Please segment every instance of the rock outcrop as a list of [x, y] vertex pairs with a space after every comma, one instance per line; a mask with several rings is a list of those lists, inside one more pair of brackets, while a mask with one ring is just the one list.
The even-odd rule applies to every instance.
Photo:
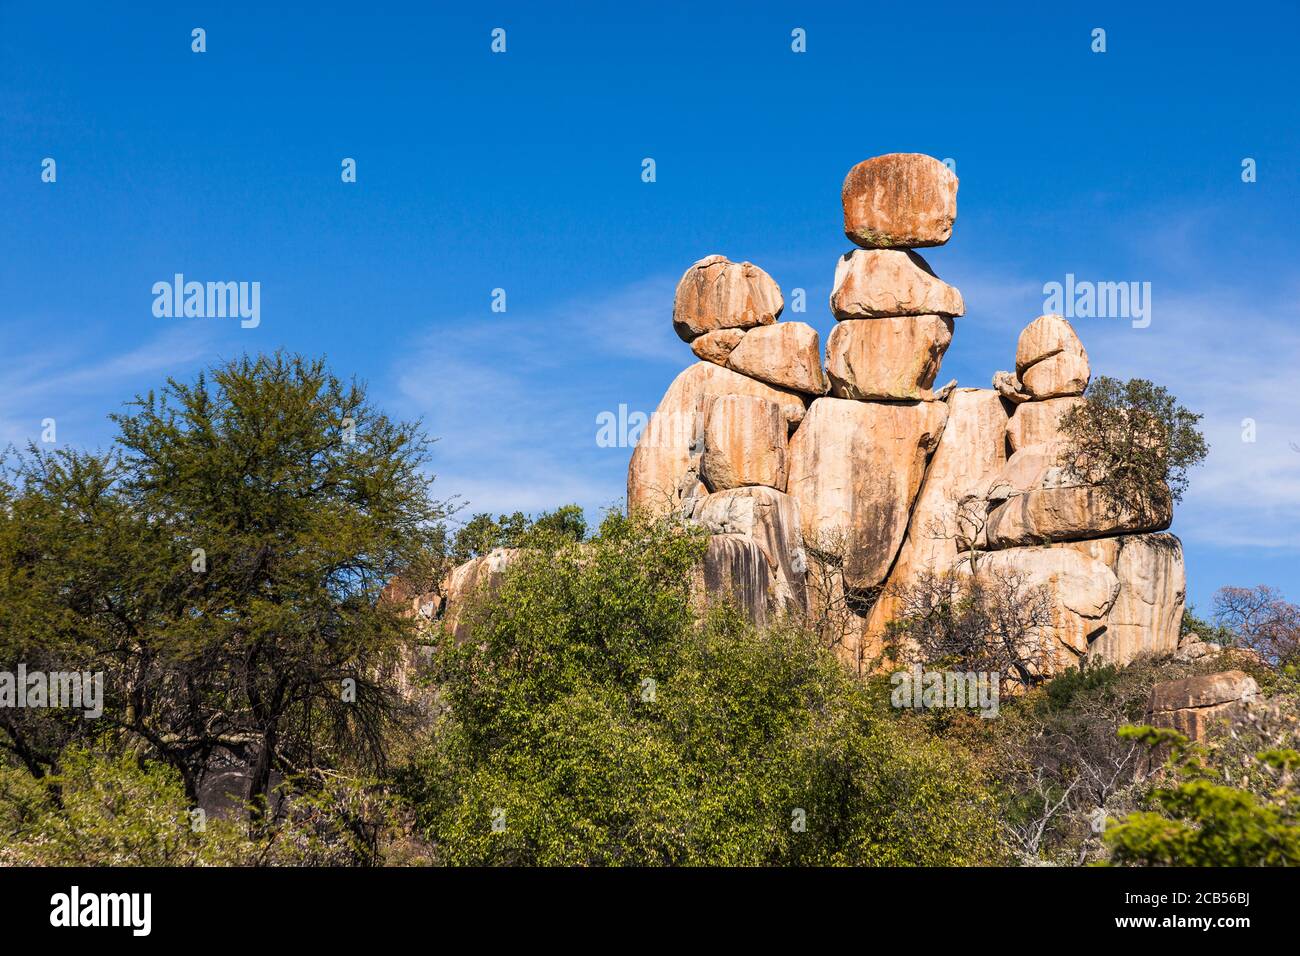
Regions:
[[787, 425], [779, 405], [768, 399], [750, 395], [732, 395], [717, 396], [709, 403], [704, 420], [704, 440], [700, 476], [709, 489], [718, 491], [750, 485], [765, 485], [785, 491], [787, 472]]
[[1161, 504], [1141, 513], [1115, 507], [1097, 486], [1073, 485], [1037, 488], [1014, 496], [997, 506], [989, 513], [986, 528], [987, 547], [993, 549], [1166, 529], [1172, 521], [1172, 512], [1167, 492]]
[[710, 600], [727, 600], [745, 613], [747, 617], [760, 627], [768, 624], [769, 608], [773, 603], [774, 573], [771, 564], [756, 541], [741, 534], [712, 534], [709, 539], [707, 550], [698, 570], [695, 591], [697, 611], [705, 610]]
[[964, 314], [964, 302], [959, 291], [936, 277], [924, 259], [909, 250], [855, 250], [842, 257], [836, 269], [830, 302], [833, 315], [839, 320], [928, 315], [954, 317]]
[[823, 395], [827, 390], [826, 377], [823, 371], [818, 333], [810, 326], [800, 322], [785, 322], [760, 328], [747, 333], [729, 354], [726, 367], [774, 386], [812, 395]]
[[1041, 677], [1090, 657], [1123, 664], [1141, 654], [1176, 650], [1186, 587], [1181, 544], [1165, 530], [1173, 520], [1169, 490], [1158, 488], [1153, 513], [1131, 514], [1070, 469], [1062, 456], [1064, 417], [1085, 400], [1091, 365], [1077, 331], [1060, 315], [1039, 316], [1018, 335], [1012, 369], [994, 374], [993, 389], [933, 388], [966, 303], [914, 250], [948, 242], [956, 217], [957, 177], [939, 160], [915, 154], [892, 154], [861, 162], [848, 173], [842, 189], [845, 234], [856, 245], [836, 265], [829, 308], [836, 322], [827, 341], [824, 368], [817, 331], [803, 322], [779, 322], [783, 303], [777, 283], [756, 265], [710, 256], [688, 268], [676, 292], [673, 326], [701, 360], [673, 381], [637, 445], [629, 468], [628, 505], [697, 523], [712, 535], [699, 577], [705, 590], [726, 595], [758, 623], [786, 613], [818, 613], [833, 603], [849, 617], [836, 651], [863, 670], [879, 655], [887, 628], [904, 611], [902, 596], [928, 575], [1001, 575], [1013, 578], [1049, 603]]
[[831, 394], [836, 397], [859, 400], [920, 400], [932, 397], [930, 392], [953, 334], [953, 320], [949, 317], [922, 315], [914, 317], [892, 317], [865, 321], [851, 320], [838, 322], [829, 336], [827, 346], [827, 370]]
[[[1046, 674], [1078, 663], [1088, 653], [1091, 644], [1105, 629], [1107, 616], [1114, 606], [1121, 588], [1118, 576], [1105, 563], [1079, 551], [1067, 548], [1035, 547], [1018, 547], [985, 554], [978, 563], [978, 573], [1014, 575], [1026, 595], [1044, 587], [1050, 599], [1048, 634], [1039, 635], [1044, 644], [1042, 665]], [[964, 571], [967, 565], [957, 565]]]
[[1086, 352], [1074, 329], [1062, 316], [1050, 314], [1041, 316], [1023, 330], [1017, 343], [1015, 376], [1006, 384], [1017, 382], [1032, 401], [1083, 395], [1090, 377], [1090, 368]]
[[798, 503], [788, 495], [767, 487], [753, 486], [709, 494], [696, 502], [689, 517], [714, 535], [731, 535], [753, 542], [767, 562], [771, 587], [765, 596], [773, 611], [795, 612], [806, 607], [805, 576], [806, 565]]
[[1024, 329], [1018, 338], [1016, 354], [1016, 373], [1022, 377], [1027, 369], [1044, 360], [1066, 351], [1087, 357], [1081, 342], [1071, 325], [1061, 315], [1049, 314], [1038, 317]]
[[697, 476], [703, 448], [705, 409], [714, 397], [729, 395], [748, 395], [766, 399], [777, 404], [788, 427], [797, 424], [805, 415], [805, 398], [797, 393], [777, 388], [709, 362], [698, 362], [679, 374], [667, 391], [639, 438], [630, 463], [628, 482], [628, 507], [662, 515], [678, 513]]
[[[818, 332], [805, 322], [780, 322], [783, 302], [777, 283], [758, 266], [711, 255], [688, 268], [675, 291], [673, 327], [699, 360], [675, 377], [637, 441], [628, 472], [628, 508], [692, 523], [707, 532], [709, 542], [695, 574], [698, 605], [729, 600], [760, 627], [789, 614], [840, 618], [833, 648], [861, 674], [878, 665], [889, 625], [903, 615], [908, 591], [932, 576], [1000, 576], [1045, 599], [1040, 677], [1089, 659], [1122, 664], [1146, 654], [1178, 650], [1186, 584], [1181, 543], [1165, 530], [1173, 520], [1169, 489], [1157, 489], [1155, 513], [1131, 515], [1071, 470], [1062, 457], [1064, 417], [1081, 403], [1092, 371], [1076, 330], [1061, 315], [1040, 315], [1019, 334], [1012, 371], [996, 372], [992, 389], [933, 387], [965, 306], [960, 291], [943, 282], [913, 249], [947, 243], [956, 217], [957, 179], [942, 162], [914, 154], [893, 154], [859, 163], [843, 186], [845, 232], [858, 247], [839, 258], [829, 305], [835, 322], [822, 357]], [[467, 639], [474, 596], [491, 593], [519, 551], [498, 549], [454, 568], [434, 592], [420, 593], [395, 579], [381, 596], [461, 642]], [[1156, 722], [1200, 737], [1209, 720], [1230, 713], [1258, 691], [1245, 674], [1234, 672], [1158, 686], [1150, 704]]]
[[699, 358], [725, 367], [729, 357], [746, 333], [744, 329], [718, 329], [699, 336], [691, 342], [692, 351]]
[[1115, 664], [1128, 663], [1140, 654], [1168, 653], [1178, 646], [1186, 593], [1186, 580], [1181, 541], [1171, 533], [1114, 536], [1055, 546], [1072, 548], [1103, 562], [1113, 571], [1121, 586], [1115, 601], [1106, 618], [1106, 629], [1095, 636], [1089, 650], [1090, 656]]
[[937, 446], [947, 419], [947, 406], [941, 402], [886, 403], [824, 398], [815, 401], [791, 440], [788, 489], [801, 508], [805, 538], [815, 538], [829, 533], [845, 535], [844, 584], [851, 589], [871, 588], [883, 583], [907, 529], [908, 518], [930, 454]]
[[1017, 406], [1006, 426], [1007, 440], [1012, 452], [1034, 445], [1056, 446], [1060, 439], [1060, 420], [1067, 412], [1081, 402], [1081, 398], [1076, 396], [1036, 401], [1027, 401]]
[[1204, 740], [1208, 732], [1217, 725], [1224, 725], [1243, 715], [1248, 707], [1260, 695], [1257, 682], [1242, 671], [1233, 670], [1156, 684], [1152, 689], [1148, 707], [1148, 718], [1155, 727], [1173, 729], [1195, 741]]
[[863, 633], [878, 638], [869, 652], [872, 657], [880, 652], [878, 641], [888, 622], [896, 616], [899, 593], [914, 585], [922, 572], [942, 573], [955, 567], [976, 528], [966, 511], [972, 490], [987, 487], [1007, 464], [1003, 436], [1007, 421], [1007, 406], [995, 391], [960, 387], [947, 398], [948, 416], [942, 435], [927, 471], [910, 518], [906, 537], [885, 587], [869, 614]]

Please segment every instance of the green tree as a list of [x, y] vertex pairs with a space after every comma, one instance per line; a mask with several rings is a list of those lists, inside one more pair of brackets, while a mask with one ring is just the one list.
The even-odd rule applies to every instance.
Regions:
[[1220, 624], [1211, 623], [1197, 614], [1194, 606], [1189, 603], [1185, 606], [1180, 627], [1180, 636], [1193, 635], [1200, 641], [1226, 646], [1235, 644], [1235, 636], [1229, 629]]
[[494, 517], [485, 512], [475, 514], [459, 528], [451, 538], [450, 557], [454, 562], [459, 563], [481, 556], [497, 548], [514, 548], [541, 545], [551, 545], [565, 541], [581, 541], [587, 535], [587, 524], [582, 510], [577, 504], [569, 504], [531, 519], [521, 512]]
[[[394, 573], [426, 562], [446, 510], [430, 497], [426, 439], [415, 424], [392, 422], [367, 402], [363, 386], [338, 380], [320, 361], [279, 354], [231, 361], [187, 384], [171, 379], [160, 393], [141, 396], [112, 418], [118, 428], [115, 448], [103, 454], [31, 449], [9, 466], [0, 516], [0, 656], [9, 662], [45, 659], [65, 668], [106, 672], [105, 714], [95, 729], [111, 729], [126, 746], [174, 767], [192, 803], [215, 757], [232, 756], [249, 767], [248, 800], [263, 807], [274, 778], [341, 766], [373, 771], [385, 764], [387, 731], [404, 713], [390, 675], [411, 638], [411, 623], [377, 595]], [[5, 745], [34, 775], [58, 770], [59, 752], [90, 723], [68, 715], [42, 716], [36, 724], [4, 723]]]
[[891, 720], [814, 634], [789, 624], [758, 632], [731, 608], [716, 609], [699, 623], [691, 579], [706, 542], [699, 530], [611, 514], [589, 541], [526, 552], [472, 611], [473, 635], [462, 644], [441, 644], [434, 673], [445, 708], [426, 747], [404, 777], [405, 793], [418, 809], [417, 823], [441, 862], [457, 864], [954, 864], [1000, 860], [989, 800], [972, 765], [958, 753]]
[[1180, 501], [1187, 486], [1187, 470], [1203, 461], [1209, 450], [1197, 426], [1202, 416], [1183, 408], [1166, 389], [1142, 378], [1122, 382], [1104, 375], [1091, 381], [1083, 401], [1066, 412], [1059, 423], [1064, 439], [1059, 462], [1081, 480], [1098, 486], [1113, 509], [1145, 516], [1160, 513], [1173, 501]]

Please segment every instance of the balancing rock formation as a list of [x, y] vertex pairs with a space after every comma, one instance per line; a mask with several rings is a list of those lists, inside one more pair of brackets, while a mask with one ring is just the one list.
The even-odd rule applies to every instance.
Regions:
[[1169, 506], [1152, 515], [1114, 514], [1095, 487], [1082, 483], [1058, 465], [1061, 417], [1082, 400], [1091, 373], [1086, 352], [1071, 324], [1058, 315], [1043, 315], [1023, 330], [1016, 346], [1014, 371], [997, 372], [991, 389], [933, 387], [965, 304], [959, 291], [941, 280], [915, 249], [946, 244], [956, 219], [957, 177], [943, 163], [921, 154], [889, 154], [853, 166], [843, 184], [844, 234], [857, 246], [838, 261], [829, 305], [837, 324], [827, 340], [824, 370], [817, 331], [803, 322], [779, 322], [784, 303], [777, 283], [759, 267], [712, 255], [686, 269], [674, 298], [673, 327], [700, 360], [677, 375], [643, 433], [628, 465], [628, 507], [697, 522], [712, 535], [699, 577], [710, 595], [729, 595], [760, 624], [782, 613], [815, 612], [808, 560], [838, 547], [837, 586], [854, 609], [854, 623], [838, 651], [858, 669], [879, 656], [887, 624], [899, 614], [899, 595], [926, 573], [962, 572], [975, 554], [980, 568], [1004, 569], [1052, 595], [1050, 672], [1090, 656], [1122, 664], [1140, 653], [1176, 650], [1186, 587], [1180, 541], [1164, 531], [1173, 519]]

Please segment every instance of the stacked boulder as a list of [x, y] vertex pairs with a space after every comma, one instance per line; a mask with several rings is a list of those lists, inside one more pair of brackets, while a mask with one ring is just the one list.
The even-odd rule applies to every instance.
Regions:
[[918, 154], [892, 154], [867, 160], [850, 169], [842, 189], [845, 235], [859, 247], [844, 255], [837, 265], [829, 307], [838, 322], [827, 344], [827, 367], [833, 397], [855, 400], [916, 401], [933, 399], [930, 390], [953, 334], [953, 319], [965, 313], [961, 292], [939, 280], [914, 248], [937, 246], [948, 242], [956, 216], [957, 178], [947, 167], [932, 158]]
[[913, 512], [908, 535], [882, 597], [872, 608], [864, 631], [877, 648], [889, 622], [899, 613], [898, 596], [925, 574], [966, 566], [1018, 579], [1025, 593], [1043, 587], [1050, 596], [1053, 640], [1044, 666], [1053, 672], [1077, 663], [1086, 656], [1123, 664], [1143, 652], [1173, 652], [1177, 647], [1186, 590], [1181, 544], [1175, 536], [1161, 533], [1173, 520], [1168, 493], [1154, 495], [1157, 506], [1141, 516], [1113, 506], [1100, 489], [1077, 478], [1062, 462], [1062, 418], [1081, 401], [1090, 376], [1087, 354], [1072, 326], [1060, 315], [1044, 315], [1024, 329], [1018, 341], [1015, 372], [997, 372], [993, 390], [956, 389], [949, 398], [950, 419]]
[[808, 403], [828, 390], [817, 331], [803, 322], [778, 322], [784, 304], [779, 287], [766, 272], [749, 262], [737, 263], [714, 254], [690, 266], [678, 284], [673, 311], [673, 327], [701, 360], [678, 375], [640, 437], [629, 468], [628, 507], [657, 514], [676, 514], [708, 528], [712, 536], [701, 574], [708, 593], [726, 592], [761, 623], [773, 612], [805, 608], [803, 543], [798, 505], [787, 493], [790, 463], [789, 436], [805, 418]]
[[[1090, 373], [1086, 352], [1074, 330], [1061, 316], [1041, 316], [1022, 332], [1013, 372], [998, 372], [990, 389], [933, 387], [964, 304], [960, 292], [938, 278], [916, 250], [946, 244], [956, 221], [957, 178], [942, 162], [920, 154], [890, 154], [853, 166], [843, 184], [844, 233], [857, 246], [837, 264], [829, 307], [836, 320], [822, 365], [817, 332], [805, 323], [779, 321], [784, 302], [776, 282], [759, 267], [711, 255], [688, 268], [677, 288], [673, 327], [700, 360], [674, 380], [639, 440], [628, 469], [628, 508], [678, 516], [708, 528], [712, 538], [699, 576], [707, 593], [728, 595], [760, 624], [778, 613], [818, 612], [818, 604], [838, 596], [854, 609], [854, 621], [839, 650], [859, 666], [879, 655], [887, 625], [900, 613], [898, 595], [922, 575], [979, 566], [1006, 569], [1048, 589], [1053, 599], [1054, 668], [1091, 654], [1122, 664], [1141, 652], [1176, 649], [1184, 588], [1181, 545], [1169, 534], [1170, 510], [1139, 516], [1110, 508], [1097, 488], [1077, 480], [1060, 463], [1060, 421], [1082, 398]], [[836, 596], [810, 584], [809, 563], [834, 557]]]
[[[837, 265], [829, 305], [837, 323], [828, 340], [826, 359], [831, 395], [815, 400], [791, 443], [790, 493], [800, 505], [805, 536], [816, 556], [839, 567], [836, 589], [818, 596], [823, 602], [844, 599], [855, 608], [868, 608], [878, 597], [905, 540], [912, 511], [929, 464], [950, 420], [947, 398], [955, 382], [936, 393], [931, 390], [952, 337], [954, 319], [965, 312], [961, 292], [940, 280], [915, 248], [943, 245], [950, 238], [956, 215], [957, 178], [943, 163], [920, 154], [892, 154], [863, 161], [848, 172], [841, 192], [845, 235], [859, 247], [843, 255]], [[843, 636], [839, 649], [845, 658], [859, 667], [879, 649], [866, 647], [865, 619]]]
[[1062, 462], [1062, 419], [1080, 403], [1091, 376], [1087, 354], [1073, 327], [1060, 315], [1043, 315], [1023, 330], [1017, 344], [1015, 372], [996, 373], [993, 385], [1013, 408], [1005, 432], [1009, 457], [982, 492], [987, 512], [974, 546], [988, 552], [987, 566], [1015, 572], [1034, 585], [1047, 585], [1055, 602], [1058, 643], [1055, 667], [1068, 666], [1087, 654], [1120, 663], [1143, 651], [1176, 650], [1186, 587], [1180, 541], [1172, 535], [1160, 534], [1172, 521], [1172, 500], [1165, 488], [1153, 497], [1157, 505], [1141, 515], [1115, 506], [1099, 488], [1072, 474]]

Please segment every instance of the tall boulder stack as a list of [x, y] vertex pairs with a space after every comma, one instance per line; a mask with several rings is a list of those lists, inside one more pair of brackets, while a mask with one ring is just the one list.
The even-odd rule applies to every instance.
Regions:
[[[1051, 596], [1049, 673], [1088, 656], [1122, 664], [1141, 653], [1176, 650], [1185, 589], [1181, 544], [1165, 530], [1173, 517], [1169, 506], [1138, 516], [1112, 507], [1101, 490], [1079, 479], [1061, 461], [1063, 417], [1083, 401], [1091, 373], [1086, 351], [1070, 323], [1058, 315], [1040, 316], [1019, 335], [1013, 370], [996, 373], [992, 389], [934, 387], [964, 305], [960, 291], [942, 281], [916, 250], [946, 244], [956, 221], [957, 176], [941, 162], [921, 154], [889, 154], [864, 161], [849, 171], [842, 188], [844, 233], [856, 246], [837, 262], [829, 305], [835, 321], [823, 362], [817, 331], [805, 323], [780, 321], [784, 303], [776, 281], [754, 264], [709, 255], [686, 270], [675, 294], [672, 325], [698, 359], [671, 384], [639, 440], [628, 469], [628, 507], [697, 523], [712, 536], [698, 578], [706, 599], [725, 595], [761, 625], [787, 613], [814, 615], [832, 597], [853, 612], [840, 652], [859, 667], [879, 656], [887, 626], [901, 611], [899, 595], [927, 574], [1006, 572]], [[833, 596], [824, 586], [830, 566]]]
[[802, 525], [798, 504], [787, 492], [791, 436], [806, 416], [808, 404], [828, 391], [818, 333], [807, 323], [779, 321], [784, 302], [778, 284], [758, 266], [712, 254], [689, 267], [678, 284], [673, 311], [673, 328], [701, 360], [681, 373], [669, 389], [642, 434], [629, 466], [628, 508], [660, 515], [673, 514], [707, 528], [712, 537], [699, 578], [709, 591], [724, 593], [756, 621], [766, 621], [772, 614], [802, 611], [806, 606]]
[[1100, 490], [1071, 475], [1060, 463], [1061, 423], [1065, 415], [1081, 402], [1091, 374], [1086, 352], [1072, 326], [1060, 315], [1043, 315], [1022, 330], [1017, 346], [1014, 375], [999, 372], [994, 381], [1014, 382], [1027, 398], [1017, 404], [1007, 426], [1007, 445], [1013, 451], [1005, 468], [992, 480], [988, 495], [993, 508], [989, 511], [984, 543], [991, 549], [1041, 544], [1166, 529], [1172, 520], [1171, 500], [1164, 488], [1164, 504], [1144, 515], [1115, 508]]
[[957, 178], [942, 162], [917, 154], [890, 154], [859, 163], [847, 175], [841, 192], [846, 236], [861, 247], [845, 254], [837, 264], [829, 306], [838, 323], [827, 343], [827, 367], [832, 396], [854, 400], [913, 401], [933, 399], [931, 389], [953, 334], [953, 319], [965, 313], [961, 293], [941, 280], [913, 247], [942, 245], [949, 239], [956, 216]]

